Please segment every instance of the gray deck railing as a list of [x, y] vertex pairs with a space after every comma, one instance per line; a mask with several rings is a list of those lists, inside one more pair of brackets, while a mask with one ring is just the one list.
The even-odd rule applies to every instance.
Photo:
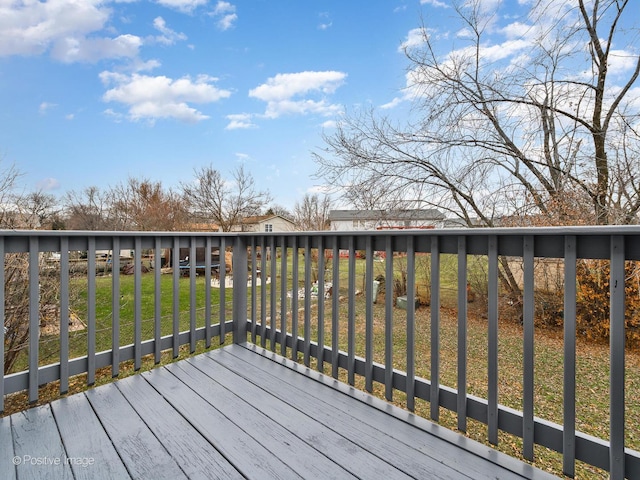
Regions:
[[[88, 385], [94, 382], [97, 368], [109, 366], [116, 377], [121, 362], [131, 359], [138, 370], [143, 356], [152, 355], [158, 363], [162, 351], [170, 350], [175, 358], [184, 344], [193, 352], [198, 341], [210, 346], [214, 338], [223, 343], [230, 332], [237, 344], [249, 341], [335, 376], [345, 375], [346, 381], [354, 386], [361, 377], [365, 390], [372, 391], [375, 383], [382, 384], [388, 400], [397, 390], [406, 394], [406, 408], [414, 410], [418, 399], [429, 403], [429, 417], [438, 422], [441, 407], [456, 414], [458, 430], [465, 431], [470, 418], [487, 425], [487, 441], [497, 445], [500, 430], [522, 438], [522, 456], [533, 461], [535, 444], [562, 453], [564, 473], [573, 475], [578, 460], [610, 472], [611, 478], [640, 478], [640, 453], [625, 447], [625, 325], [625, 260], [640, 260], [640, 228], [633, 227], [439, 230], [388, 232], [334, 232], [245, 234], [70, 232], [0, 232], [0, 284], [4, 284], [5, 258], [13, 253], [27, 256], [29, 267], [29, 341], [24, 370], [4, 376], [0, 386], [0, 411], [8, 394], [27, 389], [30, 401], [36, 401], [40, 385], [60, 380], [60, 393], [67, 392], [70, 377], [86, 373]], [[576, 262], [583, 258], [610, 261], [610, 357], [608, 438], [601, 439], [576, 431]], [[557, 394], [561, 399], [563, 414], [562, 425], [535, 416], [535, 310], [537, 279], [533, 273], [536, 260], [559, 259], [564, 288], [563, 390]], [[506, 258], [517, 259], [522, 266], [522, 410], [500, 405], [499, 335], [500, 303], [500, 260]], [[121, 275], [116, 268], [111, 277], [110, 346], [97, 352], [96, 251], [131, 249], [134, 281], [133, 342], [122, 344], [120, 328]], [[468, 324], [467, 285], [470, 269], [467, 260], [481, 256], [486, 264], [487, 394], [485, 399], [468, 394]], [[41, 259], [44, 252], [60, 252], [59, 277], [59, 359], [48, 364], [39, 354], [40, 293]], [[457, 386], [443, 384], [441, 366], [441, 261], [445, 255], [455, 257], [457, 329]], [[411, 299], [427, 287], [429, 292], [428, 375], [418, 374], [418, 338], [416, 305], [409, 299], [404, 310], [396, 309], [392, 295], [384, 295], [384, 305], [374, 307], [375, 273], [383, 272], [385, 292], [391, 292], [400, 271], [406, 276], [406, 298]], [[70, 293], [77, 281], [86, 282], [86, 345], [83, 353], [70, 359], [68, 322]], [[166, 299], [161, 290], [160, 250], [183, 248], [195, 259], [199, 248], [205, 250], [204, 261], [190, 264], [188, 279], [180, 278], [179, 255], [172, 255], [171, 316], [165, 319], [160, 312]], [[233, 248], [233, 302], [229, 312], [226, 307], [225, 256], [221, 255], [218, 308], [212, 306], [212, 250], [224, 251]], [[69, 252], [86, 251], [86, 273], [70, 278]], [[399, 360], [391, 333], [400, 320], [405, 327], [402, 342], [407, 344]], [[153, 302], [153, 331], [143, 332], [143, 303]], [[142, 252], [153, 253], [152, 274], [142, 276]], [[418, 260], [429, 257], [427, 281], [416, 275]], [[153, 299], [143, 292], [142, 278], [154, 277]], [[381, 314], [385, 339], [377, 342], [375, 323]], [[0, 314], [4, 322], [8, 298], [0, 289]], [[180, 307], [181, 294], [188, 298], [184, 308]], [[0, 358], [4, 372], [4, 351], [0, 349]], [[198, 293], [205, 297], [200, 311]], [[197, 273], [204, 274], [204, 282], [198, 283]], [[163, 334], [169, 323], [172, 333]], [[365, 260], [355, 259], [360, 251]], [[405, 369], [396, 368], [398, 359]]]

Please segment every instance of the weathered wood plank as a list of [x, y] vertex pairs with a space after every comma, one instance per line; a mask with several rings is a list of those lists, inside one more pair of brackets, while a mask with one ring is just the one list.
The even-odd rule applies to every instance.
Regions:
[[[245, 392], [241, 395], [236, 395], [224, 386], [209, 377], [189, 363], [182, 362], [178, 365], [174, 364], [167, 368], [181, 380], [213, 405], [233, 422], [259, 442], [275, 456], [279, 458], [297, 472], [302, 473], [309, 478], [343, 479], [354, 478], [344, 469], [335, 463], [334, 459], [319, 454], [315, 449], [278, 423], [244, 400], [247, 393], [258, 395], [258, 402], [266, 408], [276, 408], [277, 399], [263, 392]], [[236, 378], [237, 383], [247, 383], [241, 378]], [[293, 456], [292, 451], [297, 452]]]
[[[483, 478], [521, 478], [523, 477], [488, 461], [401, 421], [370, 405], [374, 398], [353, 388], [351, 393], [363, 401], [358, 401], [353, 398], [288, 368], [277, 370], [277, 377], [272, 375], [274, 362], [266, 358], [256, 359], [255, 353], [240, 347], [208, 353], [204, 355], [230, 368], [240, 376], [250, 375], [256, 385], [291, 403], [294, 407], [314, 412], [315, 418], [333, 427], [343, 435], [356, 439], [360, 445], [381, 457], [393, 461], [408, 474], [436, 473], [441, 478], [459, 478], [463, 474], [476, 479]], [[300, 371], [305, 370], [303, 366], [299, 366]], [[320, 374], [309, 370], [314, 375]]]
[[85, 394], [130, 473], [131, 477], [136, 478], [173, 479], [188, 478], [160, 442], [153, 434], [120, 392], [115, 384], [109, 384], [87, 391]]
[[216, 479], [230, 480], [243, 478], [235, 468], [185, 419], [140, 376], [136, 375], [115, 383], [118, 388], [149, 427], [156, 437], [160, 439], [165, 447], [190, 479], [201, 479], [205, 480]]
[[[307, 412], [319, 422], [346, 438], [357, 443], [373, 455], [403, 471], [406, 474], [420, 478], [447, 479], [474, 478], [465, 476], [464, 469], [455, 469], [439, 460], [419, 451], [389, 435], [389, 431], [404, 427], [397, 421], [393, 422], [389, 417], [383, 428], [376, 428], [365, 417], [372, 410], [369, 406], [325, 387], [316, 391], [316, 382], [285, 368], [279, 368], [277, 377], [272, 375], [274, 363], [265, 358], [253, 359], [252, 365], [229, 353], [209, 355], [209, 358], [231, 369], [237, 375], [246, 376], [260, 388], [288, 403], [294, 408]], [[338, 394], [342, 401], [331, 404], [325, 401], [325, 394]], [[295, 385], [294, 378], [290, 374], [297, 375], [303, 384]]]
[[185, 418], [219, 451], [247, 478], [294, 479], [300, 479], [299, 475], [274, 456], [204, 399], [198, 395], [163, 367], [152, 371], [141, 374], [155, 389], [159, 391], [170, 404]]
[[75, 479], [93, 479], [100, 478], [117, 480], [130, 477], [128, 473], [108, 435], [104, 430], [87, 399], [84, 395], [73, 395], [53, 402], [51, 406]]
[[49, 405], [45, 405], [14, 414], [11, 418], [15, 455], [18, 464], [16, 468], [18, 478], [23, 479], [55, 478], [60, 479], [72, 479], [73, 475], [69, 464], [65, 461], [67, 457], [53, 416]]
[[248, 381], [241, 381], [237, 374], [226, 368], [221, 364], [213, 368], [209, 359], [204, 357], [193, 357], [188, 362], [211, 378], [210, 382], [214, 380], [250, 404], [255, 410], [263, 413], [326, 457], [330, 458], [344, 469], [361, 478], [382, 478], [389, 479], [412, 478], [394, 466], [382, 460], [361, 447], [356, 443], [342, 436], [314, 419], [313, 415], [309, 415], [272, 396], [267, 392]]
[[[0, 478], [152, 478], [156, 479], [197, 478], [297, 479], [302, 478], [365, 478], [476, 479], [557, 478], [543, 472], [338, 381], [257, 346], [248, 344], [230, 346], [163, 367], [8, 417], [0, 418]], [[77, 468], [70, 459], [95, 459], [93, 465]], [[11, 461], [15, 456], [25, 463], [16, 469]]]
[[13, 460], [15, 456], [11, 428], [11, 421], [10, 417], [0, 417], [0, 478], [10, 480], [16, 479], [16, 468]]

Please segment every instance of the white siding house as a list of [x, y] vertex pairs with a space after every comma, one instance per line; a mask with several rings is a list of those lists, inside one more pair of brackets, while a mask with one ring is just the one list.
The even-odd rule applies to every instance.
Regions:
[[442, 228], [445, 222], [445, 215], [441, 212], [435, 209], [427, 209], [425, 210], [334, 210], [329, 212], [330, 229], [336, 231], [379, 230], [390, 229], [409, 229]]
[[262, 216], [245, 217], [238, 228], [234, 228], [234, 231], [251, 232], [259, 233], [266, 232], [286, 232], [295, 230], [295, 224], [291, 221], [284, 217], [279, 215], [266, 215]]

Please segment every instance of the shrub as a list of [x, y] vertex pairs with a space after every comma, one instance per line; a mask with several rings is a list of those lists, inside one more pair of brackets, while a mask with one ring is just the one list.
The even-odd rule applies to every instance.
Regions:
[[[609, 339], [610, 333], [610, 262], [602, 260], [584, 260], [577, 263], [577, 333], [582, 335], [591, 340]], [[625, 329], [627, 346], [637, 346], [640, 342], [640, 262], [625, 262]]]

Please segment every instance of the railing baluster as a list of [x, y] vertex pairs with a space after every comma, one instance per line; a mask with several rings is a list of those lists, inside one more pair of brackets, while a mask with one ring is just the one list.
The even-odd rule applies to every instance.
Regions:
[[161, 362], [161, 322], [162, 318], [161, 303], [161, 237], [155, 237], [154, 242], [154, 330], [154, 363], [157, 364]]
[[190, 353], [195, 352], [196, 346], [195, 329], [196, 331], [196, 307], [195, 303], [196, 293], [196, 270], [197, 262], [196, 239], [193, 235], [190, 239], [189, 262], [189, 339]]
[[498, 239], [496, 235], [489, 235], [488, 242], [488, 399], [487, 397], [488, 405], [488, 439], [491, 444], [498, 445]]
[[[70, 312], [69, 307], [69, 240], [66, 236], [60, 238], [60, 337], [60, 393], [63, 394], [67, 393], [69, 388], [69, 316]], [[5, 284], [1, 280], [0, 285]], [[4, 321], [0, 323], [4, 326]]]
[[[280, 353], [282, 356], [286, 356], [287, 344], [286, 333], [287, 335], [287, 294], [288, 290], [287, 285], [288, 280], [287, 263], [288, 250], [286, 246], [286, 237], [282, 235], [281, 240], [282, 245], [281, 249], [281, 302], [280, 326], [281, 334], [281, 338]], [[294, 336], [294, 342], [296, 341]], [[294, 251], [293, 255], [295, 255]]]
[[565, 254], [564, 269], [564, 336], [563, 387], [563, 473], [570, 477], [575, 477], [575, 445], [576, 407], [576, 310], [577, 288], [577, 274], [576, 270], [577, 252], [576, 237], [570, 235], [565, 237], [564, 256]]
[[88, 256], [87, 254], [88, 264], [87, 275], [88, 279], [87, 300], [88, 311], [87, 312], [88, 319], [87, 326], [87, 384], [92, 386], [95, 382], [96, 365], [95, 361], [96, 345], [96, 256], [95, 237], [92, 236], [88, 238]]
[[29, 396], [29, 403], [37, 402], [38, 396], [38, 392], [39, 342], [39, 277], [38, 254], [39, 243], [37, 237], [31, 236], [29, 239]]
[[304, 303], [304, 330], [303, 334], [304, 338], [304, 354], [303, 361], [306, 367], [310, 367], [310, 346], [311, 326], [310, 322], [311, 314], [311, 274], [312, 266], [311, 257], [310, 238], [307, 234], [305, 237], [305, 261], [304, 290], [305, 294]]
[[142, 275], [141, 238], [137, 235], [134, 239], [134, 370], [138, 371], [141, 367], [141, 354], [142, 330]]
[[414, 240], [414, 236], [409, 236], [407, 239], [407, 298], [406, 313], [407, 311], [406, 328], [407, 348], [406, 357], [407, 369], [406, 374], [407, 382], [406, 386], [407, 404], [407, 409], [413, 412], [415, 409], [415, 261]]
[[356, 273], [355, 266], [355, 240], [353, 236], [350, 236], [348, 246], [348, 318], [347, 345], [348, 383], [353, 386], [355, 382], [355, 277]]
[[248, 262], [246, 237], [238, 235], [234, 238], [233, 247], [232, 267], [235, 266], [233, 276], [233, 303], [232, 301], [233, 320], [232, 339], [233, 343], [240, 344], [247, 342], [247, 312], [248, 290], [247, 285], [248, 281], [247, 274], [247, 262]]
[[255, 344], [257, 337], [256, 331], [257, 325], [257, 266], [256, 237], [252, 236], [250, 241], [251, 255], [251, 342]]
[[440, 354], [440, 256], [438, 238], [437, 236], [431, 236], [431, 297], [430, 301], [431, 325], [431, 374], [430, 397], [430, 415], [432, 420], [439, 421], [440, 393], [440, 380], [439, 376]]
[[260, 242], [261, 254], [261, 273], [262, 277], [261, 288], [260, 329], [260, 342], [263, 349], [266, 344], [266, 339], [267, 307], [267, 287], [266, 283], [267, 278], [271, 278], [271, 290], [275, 289], [275, 278], [269, 276], [267, 270], [267, 254], [266, 239], [263, 235]]
[[393, 397], [393, 348], [394, 344], [393, 339], [393, 282], [394, 278], [393, 265], [393, 242], [391, 236], [387, 236], [385, 248], [385, 397], [388, 401], [392, 401]]
[[[271, 256], [271, 270], [272, 286], [270, 294], [270, 335], [269, 333], [270, 341], [270, 347], [272, 351], [275, 351], [275, 346], [274, 341], [276, 325], [277, 307], [277, 262], [276, 264], [277, 254], [276, 249], [275, 236], [270, 236]], [[266, 347], [266, 339], [262, 341], [264, 343], [263, 347]]]
[[[227, 246], [225, 237], [220, 237], [219, 256], [220, 262], [219, 273], [220, 281], [219, 283], [220, 307], [219, 317], [220, 333], [219, 342], [221, 345], [225, 343], [226, 337], [226, 271], [227, 267], [226, 262], [226, 250]], [[233, 252], [231, 265], [230, 266], [230, 271], [234, 273], [234, 261], [236, 258], [236, 252]], [[246, 265], [236, 264], [235, 267], [246, 270]], [[239, 312], [233, 312], [237, 314]]]
[[625, 252], [624, 237], [615, 234], [611, 237], [610, 300], [610, 457], [610, 478], [614, 480], [621, 480], [625, 478], [625, 455], [624, 451], [625, 433]]
[[338, 378], [339, 368], [339, 360], [340, 356], [339, 347], [339, 324], [340, 308], [339, 289], [340, 283], [339, 279], [340, 273], [340, 252], [338, 239], [334, 234], [333, 239], [334, 243], [333, 252], [333, 264], [331, 281], [332, 297], [332, 377], [334, 378]]
[[365, 252], [365, 390], [371, 393], [373, 390], [373, 291], [373, 259], [372, 238], [370, 234], [366, 237]]
[[323, 237], [321, 235], [318, 239], [318, 302], [317, 323], [317, 341], [318, 345], [317, 356], [317, 371], [324, 372], [324, 345], [325, 341], [324, 332], [325, 302], [325, 268], [324, 245]]
[[468, 304], [468, 280], [466, 242], [466, 236], [458, 236], [457, 270], [458, 277], [457, 290], [458, 320], [457, 361], [458, 365], [457, 380], [457, 429], [463, 432], [467, 432], [467, 326]]
[[534, 236], [526, 235], [523, 240], [524, 291], [523, 304], [523, 456], [531, 462], [534, 458], [534, 334]]
[[173, 358], [177, 358], [179, 354], [180, 308], [180, 249], [180, 237], [176, 236], [173, 239], [172, 263], [173, 267], [173, 300], [172, 337], [172, 350]]
[[112, 377], [116, 377], [119, 375], [120, 353], [120, 237], [115, 236], [112, 242], [112, 287]]
[[205, 265], [205, 278], [204, 293], [205, 297], [204, 316], [205, 338], [205, 348], [210, 348], [212, 335], [211, 330], [212, 311], [211, 306], [212, 272], [212, 245], [211, 236], [206, 236], [205, 239], [204, 255]]
[[298, 330], [299, 318], [298, 314], [299, 304], [298, 294], [299, 272], [299, 261], [298, 238], [299, 237], [295, 236], [292, 239], [292, 295], [291, 299], [292, 321], [292, 342], [291, 356], [292, 360], [297, 361], [298, 359]]

